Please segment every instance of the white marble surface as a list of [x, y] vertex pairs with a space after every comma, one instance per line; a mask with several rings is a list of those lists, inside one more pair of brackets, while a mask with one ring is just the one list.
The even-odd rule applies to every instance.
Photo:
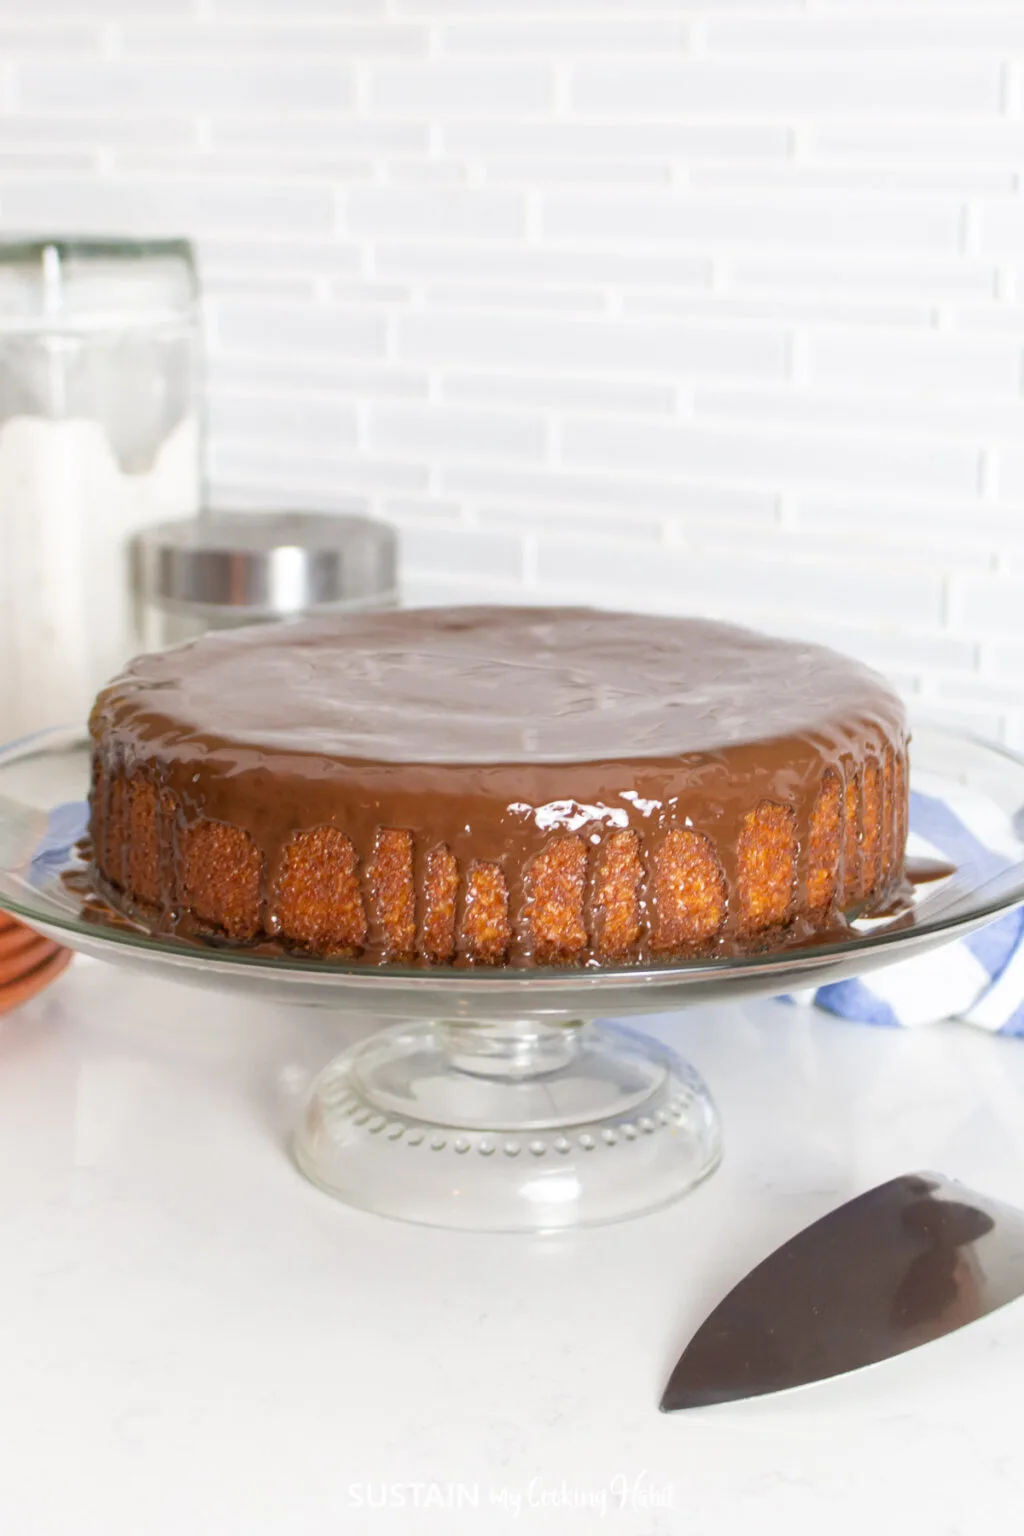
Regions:
[[656, 1400], [681, 1346], [723, 1292], [778, 1241], [850, 1194], [904, 1169], [938, 1167], [991, 1194], [1024, 1204], [1024, 1045], [949, 1028], [901, 1035], [846, 1025], [769, 1002], [700, 1010], [656, 1024], [705, 1072], [726, 1119], [727, 1155], [720, 1173], [682, 1204], [628, 1224], [549, 1239], [455, 1234], [394, 1224], [342, 1208], [301, 1180], [285, 1154], [286, 1134], [310, 1075], [346, 1040], [346, 1026], [327, 1014], [263, 1007], [78, 962], [53, 990], [0, 1024], [0, 1532], [86, 1536], [308, 1536], [416, 1531], [441, 1536], [605, 1531], [617, 1536], [910, 1531], [936, 1536], [1015, 1529], [1024, 1495], [1024, 1302], [944, 1341], [869, 1372], [785, 1397], [662, 1417]]

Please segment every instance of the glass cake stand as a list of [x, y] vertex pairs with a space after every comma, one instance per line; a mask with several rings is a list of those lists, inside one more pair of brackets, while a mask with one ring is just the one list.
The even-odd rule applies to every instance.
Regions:
[[[294, 1137], [297, 1163], [313, 1181], [345, 1201], [383, 1214], [434, 1225], [493, 1230], [545, 1230], [618, 1219], [671, 1202], [711, 1173], [721, 1157], [721, 1133], [714, 1103], [696, 1071], [669, 1049], [622, 1024], [597, 1020], [691, 1006], [744, 993], [776, 994], [837, 981], [948, 942], [1024, 900], [1024, 865], [1015, 843], [998, 859], [983, 850], [949, 877], [919, 888], [913, 910], [896, 918], [860, 922], [845, 940], [753, 956], [632, 968], [494, 969], [373, 967], [151, 936], [87, 910], [65, 878], [81, 866], [73, 847], [86, 828], [87, 747], [81, 729], [60, 729], [29, 738], [0, 751], [0, 905], [42, 933], [84, 953], [180, 981], [352, 1012], [376, 1026], [368, 1038], [324, 1067]], [[929, 723], [917, 723], [912, 748], [912, 788], [936, 795], [958, 785], [984, 796], [1005, 814], [994, 818], [1005, 830], [1024, 804], [1024, 761], [998, 747]]]

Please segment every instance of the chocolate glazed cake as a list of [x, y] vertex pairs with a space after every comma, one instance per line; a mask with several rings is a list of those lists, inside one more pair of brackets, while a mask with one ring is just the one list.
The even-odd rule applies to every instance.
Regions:
[[827, 929], [890, 893], [901, 879], [907, 824], [906, 728], [902, 706], [878, 675], [824, 648], [772, 639], [720, 623], [579, 610], [486, 608], [375, 613], [212, 635], [176, 650], [139, 658], [99, 696], [92, 717], [91, 841], [104, 888], [155, 929], [205, 933], [242, 944], [273, 940], [304, 953], [361, 957], [371, 963], [618, 964], [751, 951]]

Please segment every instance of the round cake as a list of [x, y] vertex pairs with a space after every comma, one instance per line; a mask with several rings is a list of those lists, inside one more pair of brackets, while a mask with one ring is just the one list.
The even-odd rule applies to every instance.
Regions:
[[749, 952], [826, 930], [885, 898], [901, 880], [907, 825], [907, 731], [901, 703], [879, 675], [829, 650], [707, 621], [568, 609], [478, 607], [371, 613], [212, 634], [178, 649], [138, 658], [98, 697], [92, 716], [91, 844], [102, 886], [156, 931], [172, 929], [248, 944], [273, 940], [295, 951], [402, 964], [616, 965]]

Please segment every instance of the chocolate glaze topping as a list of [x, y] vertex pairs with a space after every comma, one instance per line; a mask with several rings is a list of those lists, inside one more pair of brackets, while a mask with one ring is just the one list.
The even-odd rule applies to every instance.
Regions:
[[[742, 819], [762, 798], [793, 807], [803, 830], [828, 765], [843, 771], [906, 741], [903, 706], [878, 675], [822, 647], [764, 637], [737, 627], [700, 620], [569, 610], [482, 607], [374, 613], [215, 634], [169, 652], [138, 658], [98, 697], [90, 729], [108, 759], [173, 791], [183, 822], [202, 816], [242, 827], [264, 853], [265, 932], [274, 933], [274, 885], [285, 847], [296, 832], [330, 824], [346, 832], [365, 865], [381, 827], [404, 827], [415, 833], [418, 882], [428, 850], [445, 843], [463, 866], [493, 860], [508, 872], [514, 928], [522, 905], [521, 872], [556, 834], [572, 831], [596, 846], [614, 829], [637, 829], [649, 851], [671, 827], [690, 826], [712, 838], [731, 889]], [[366, 953], [379, 953], [379, 936], [371, 932]]]

